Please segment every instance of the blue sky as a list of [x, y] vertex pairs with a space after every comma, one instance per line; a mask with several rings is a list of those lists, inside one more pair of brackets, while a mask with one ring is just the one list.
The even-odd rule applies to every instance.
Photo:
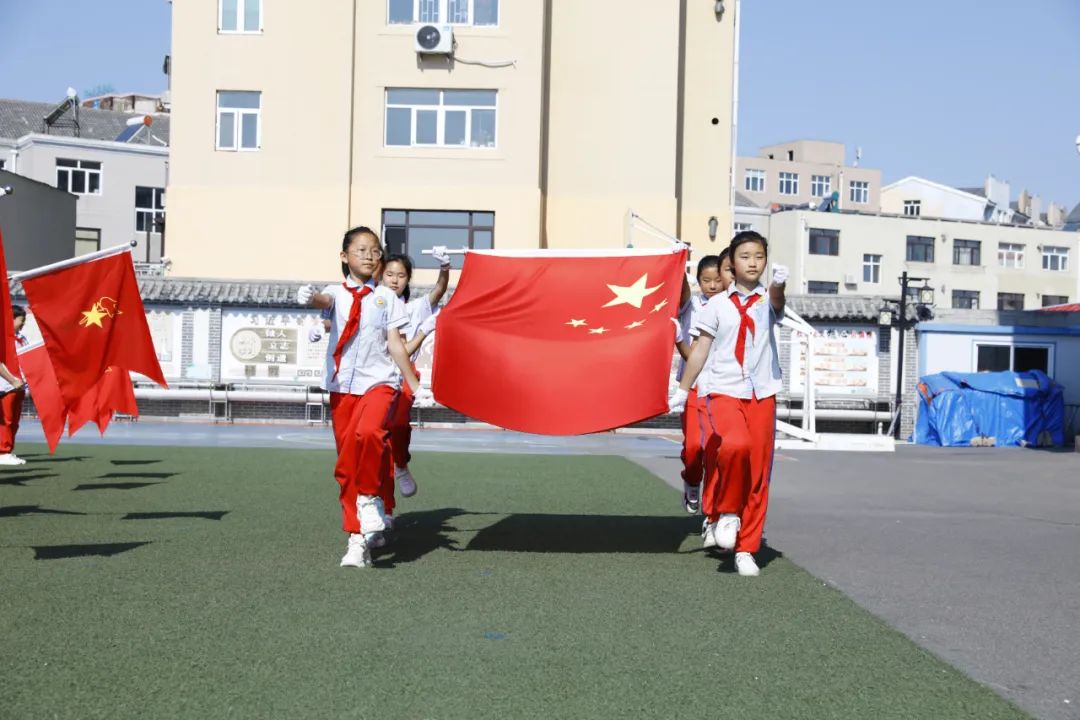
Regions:
[[[743, 0], [739, 151], [753, 155], [759, 146], [803, 137], [845, 142], [852, 157], [856, 145], [863, 147], [863, 165], [881, 169], [887, 182], [913, 173], [950, 185], [979, 185], [988, 172], [1012, 183], [1014, 198], [1021, 188], [1070, 207], [1080, 201], [1080, 159], [1074, 140], [1080, 132], [1080, 3], [1076, 0], [822, 0]], [[107, 83], [119, 91], [159, 92], [165, 85], [160, 63], [169, 50], [170, 4], [165, 0], [0, 0], [0, 22], [4, 43], [0, 51], [0, 97], [60, 101], [69, 85], [83, 92]]]

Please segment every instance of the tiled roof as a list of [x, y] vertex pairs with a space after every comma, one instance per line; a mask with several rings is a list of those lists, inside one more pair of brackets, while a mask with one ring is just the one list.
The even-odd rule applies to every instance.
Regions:
[[986, 198], [985, 188], [981, 187], [959, 187], [955, 189], [977, 196]]
[[[876, 322], [886, 299], [880, 296], [829, 295], [789, 295], [787, 299], [791, 309], [807, 320], [819, 320], [854, 321], [859, 320]], [[915, 319], [915, 307], [909, 303], [907, 309], [908, 319]]]
[[1036, 312], [1080, 312], [1080, 303], [1069, 303], [1036, 309]]
[[1065, 220], [1064, 230], [1069, 231], [1080, 231], [1080, 203], [1078, 203], [1071, 211]]
[[[60, 103], [0, 99], [0, 138], [16, 139], [31, 133], [43, 133], [43, 119]], [[114, 141], [126, 128], [127, 119], [138, 117], [143, 113], [127, 113], [80, 107], [79, 112], [80, 138], [104, 141]], [[165, 142], [169, 142], [170, 119], [167, 114], [153, 115], [151, 133]], [[75, 136], [70, 109], [47, 134], [70, 137]], [[132, 142], [142, 144], [149, 139], [144, 131]]]
[[743, 207], [759, 207], [759, 206], [740, 192], [736, 190], [735, 195], [735, 205]]

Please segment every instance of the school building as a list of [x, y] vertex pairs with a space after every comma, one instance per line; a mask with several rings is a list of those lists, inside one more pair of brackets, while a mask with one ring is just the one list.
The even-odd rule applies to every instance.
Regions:
[[[313, 6], [288, 0], [190, 0], [174, 3], [170, 85], [172, 113], [168, 244], [173, 276], [257, 279], [332, 278], [343, 230], [360, 223], [378, 228], [392, 251], [406, 251], [422, 269], [435, 267], [421, 252], [435, 245], [477, 248], [599, 248], [625, 245], [628, 210], [695, 246], [712, 247], [730, 231], [737, 4], [658, 0], [630, 5], [616, 0], [334, 0]], [[418, 282], [432, 282], [434, 272], [418, 274]]]

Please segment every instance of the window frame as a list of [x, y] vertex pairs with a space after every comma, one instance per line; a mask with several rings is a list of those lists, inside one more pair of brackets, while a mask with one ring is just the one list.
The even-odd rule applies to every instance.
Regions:
[[[261, 104], [262, 91], [252, 90], [217, 90], [215, 98], [216, 113], [215, 132], [215, 151], [230, 152], [256, 152], [261, 150], [262, 139]], [[221, 107], [221, 97], [223, 93], [251, 93], [258, 96], [259, 108], [245, 108]], [[256, 147], [242, 147], [243, 123], [243, 118], [248, 115], [254, 115], [256, 119]], [[229, 114], [234, 117], [233, 132], [234, 146], [230, 147], [221, 145], [221, 121], [223, 114]]]
[[[1058, 295], [1044, 294], [1040, 296], [1042, 308], [1051, 307], [1058, 305], [1062, 305], [1069, 304], [1069, 295]], [[1055, 302], [1048, 302], [1048, 298], [1052, 298]]]
[[[825, 281], [807, 280], [807, 294], [818, 295], [839, 295], [839, 282], [835, 281]], [[828, 286], [828, 291], [821, 291], [822, 286]], [[818, 287], [818, 291], [815, 291], [814, 287]]]
[[[915, 262], [931, 264], [935, 263], [936, 251], [935, 240], [934, 236], [906, 235], [905, 261], [909, 263]], [[917, 259], [912, 257], [912, 248], [920, 248], [924, 250], [928, 250], [929, 259]], [[918, 241], [913, 244], [913, 240]]]
[[[75, 159], [56, 157], [54, 160], [56, 172], [56, 187], [61, 190], [77, 196], [102, 196], [104, 187], [103, 178], [103, 161], [95, 160]], [[73, 189], [73, 174], [76, 170], [84, 176], [84, 187], [89, 189], [91, 177], [97, 177], [97, 191], [84, 191], [80, 192]], [[66, 173], [67, 177], [66, 187], [60, 187], [60, 172]], [[84, 163], [89, 163], [98, 167], [84, 167]], [[74, 163], [74, 165], [61, 165], [60, 162], [69, 163]]]
[[[951, 307], [954, 309], [968, 309], [975, 310], [979, 309], [981, 301], [981, 292], [976, 290], [954, 289], [951, 292]], [[959, 298], [962, 301], [968, 301], [967, 304], [957, 304]], [[965, 295], [958, 298], [958, 292]], [[970, 304], [973, 300], [974, 305]]]
[[[1070, 248], [1063, 246], [1042, 246], [1040, 250], [1042, 270], [1050, 272], [1068, 272], [1068, 264], [1070, 252]], [[1055, 268], [1047, 266], [1052, 264], [1055, 259], [1059, 267]]]
[[819, 175], [811, 174], [811, 197], [825, 198], [831, 194], [831, 185], [832, 177], [829, 175]]
[[[981, 247], [982, 241], [959, 238], [954, 238], [953, 243], [953, 266], [981, 267]], [[964, 250], [968, 251], [968, 255], [972, 262], [959, 262], [960, 250]], [[967, 243], [963, 246], [957, 245], [959, 243]]]
[[96, 245], [95, 249], [89, 252], [93, 252], [101, 249], [102, 232], [100, 228], [94, 228], [77, 226], [75, 229], [75, 236], [73, 240], [76, 256], [76, 257], [80, 255], [78, 251], [78, 242], [81, 240], [87, 242], [92, 240], [89, 238], [79, 238], [79, 232], [85, 232], [96, 233]]
[[420, 6], [425, 0], [412, 0], [412, 18], [409, 22], [391, 21], [391, 0], [385, 0], [385, 24], [389, 26], [407, 26], [421, 24], [446, 25], [455, 27], [486, 28], [499, 28], [502, 17], [502, 0], [495, 0], [496, 22], [492, 24], [475, 24], [475, 0], [467, 0], [467, 7], [468, 22], [448, 22], [450, 0], [426, 0], [437, 6], [438, 12], [438, 20], [420, 20]]
[[851, 180], [849, 183], [849, 200], [854, 204], [869, 204], [870, 192], [870, 182], [863, 180]]
[[[145, 234], [149, 231], [145, 229], [139, 230], [139, 223], [142, 216], [149, 215], [151, 219], [150, 234], [159, 233], [153, 228], [164, 225], [165, 211], [165, 187], [141, 186], [136, 185], [135, 190], [135, 198], [134, 205], [136, 217], [135, 226], [135, 232]], [[139, 206], [139, 190], [151, 190], [151, 207]]]
[[[409, 248], [409, 234], [412, 229], [437, 229], [468, 230], [468, 249], [476, 249], [476, 232], [490, 232], [492, 249], [496, 248], [495, 241], [496, 214], [494, 210], [472, 210], [409, 208], [383, 208], [380, 216], [382, 236], [386, 240], [388, 228], [405, 228], [405, 238], [402, 253], [411, 258], [417, 270], [430, 270], [437, 269], [437, 264], [427, 268], [423, 263], [425, 257], [421, 255], [414, 257]], [[410, 223], [411, 213], [463, 213], [469, 215], [468, 225], [456, 225], [418, 222]], [[405, 213], [405, 223], [387, 221], [388, 213]], [[490, 226], [476, 222], [476, 215], [492, 215]], [[387, 247], [387, 253], [391, 248]]]
[[[499, 121], [499, 91], [493, 88], [422, 88], [384, 87], [384, 118], [383, 149], [433, 149], [431, 148], [490, 152], [497, 150], [500, 132]], [[390, 128], [389, 116], [391, 109], [410, 109], [410, 144], [388, 144], [388, 135]], [[491, 145], [472, 145], [473, 115], [476, 110], [492, 111], [494, 115], [494, 137]], [[423, 90], [439, 92], [439, 105], [421, 105], [390, 102], [390, 92], [398, 90]], [[494, 94], [494, 105], [445, 105], [445, 95], [446, 91], [489, 92]], [[466, 140], [465, 144], [445, 144], [446, 116], [448, 112], [464, 111], [466, 116], [464, 135]], [[416, 142], [417, 132], [417, 116], [420, 111], [436, 111], [436, 143], [420, 143]]]
[[[883, 257], [881, 254], [863, 253], [863, 282], [871, 284], [880, 284], [881, 265]], [[872, 278], [868, 279], [868, 270], [871, 277]]]
[[748, 231], [752, 231], [754, 227], [752, 223], [733, 222], [733, 234], [737, 234], [740, 232]]
[[[839, 257], [839, 251], [840, 231], [828, 228], [817, 228], [811, 227], [807, 229], [808, 247], [808, 254], [832, 257]], [[819, 239], [823, 237], [829, 238], [829, 242], [827, 252], [817, 252], [814, 245], [815, 239]]]
[[[782, 195], [795, 196], [799, 195], [799, 173], [784, 171], [778, 172], [778, 194]], [[785, 192], [785, 183], [789, 183], [790, 192]]]
[[[263, 0], [236, 0], [237, 6], [237, 28], [233, 30], [223, 28], [224, 0], [218, 0], [217, 30], [218, 34], [227, 35], [256, 35], [263, 34], [264, 28], [264, 9]], [[258, 29], [254, 30], [241, 29], [246, 10], [249, 3], [255, 3], [258, 7]]]
[[903, 215], [906, 217], [921, 217], [921, 200], [918, 199], [914, 200], [903, 200]]
[[[744, 172], [744, 187], [746, 192], [763, 193], [767, 192], [767, 171], [755, 168], [747, 168]], [[757, 189], [751, 188], [751, 180], [755, 181], [754, 185], [758, 185]]]
[[977, 372], [994, 372], [990, 370], [985, 371], [979, 370], [979, 352], [982, 347], [1009, 348], [1009, 366], [1008, 371], [1013, 371], [1016, 366], [1016, 349], [1038, 349], [1047, 351], [1047, 363], [1045, 372], [1050, 378], [1054, 377], [1056, 347], [1054, 343], [1024, 342], [974, 341], [973, 346], [972, 368]]
[[1023, 243], [999, 242], [997, 250], [998, 261], [999, 267], [1010, 269], [1024, 269], [1025, 263], [1025, 247]]
[[[1024, 311], [1026, 304], [1026, 297], [1025, 293], [1011, 293], [998, 291], [996, 299], [997, 301], [996, 305], [998, 311]], [[1020, 306], [1011, 308], [1003, 307], [1003, 300], [1007, 297], [1015, 298], [1020, 297]]]

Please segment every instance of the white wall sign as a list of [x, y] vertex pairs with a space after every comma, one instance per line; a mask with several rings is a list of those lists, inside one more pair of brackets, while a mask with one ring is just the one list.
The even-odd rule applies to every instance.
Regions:
[[[814, 343], [813, 369], [815, 393], [820, 396], [844, 396], [875, 397], [878, 393], [878, 331], [876, 327], [868, 326], [856, 327], [834, 326], [830, 327], [820, 327]], [[801, 394], [805, 388], [806, 348], [804, 343], [795, 343], [792, 348], [791, 378], [790, 389], [793, 395]]]
[[317, 313], [262, 311], [227, 311], [222, 313], [221, 348], [221, 381], [226, 382], [279, 382], [317, 385], [321, 382], [328, 340], [325, 336], [317, 343], [311, 344], [308, 339], [308, 329], [320, 322]]

